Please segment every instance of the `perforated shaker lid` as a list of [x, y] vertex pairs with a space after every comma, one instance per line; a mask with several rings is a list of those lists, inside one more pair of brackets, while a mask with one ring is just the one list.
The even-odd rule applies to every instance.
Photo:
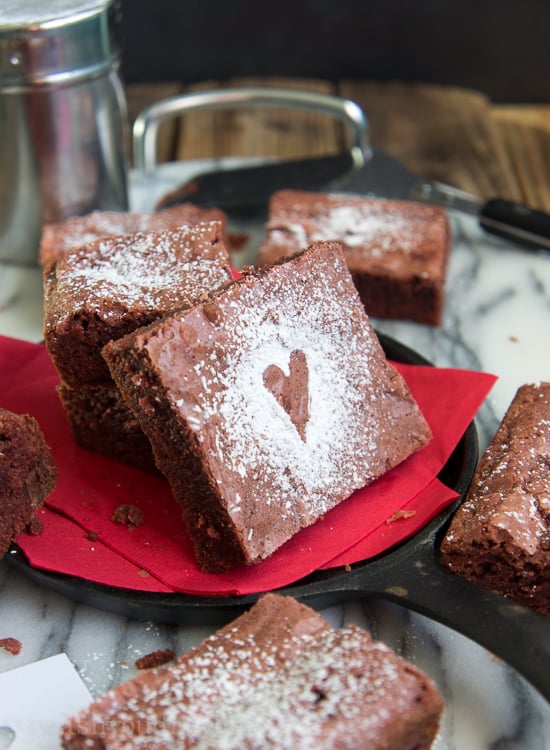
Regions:
[[99, 75], [118, 61], [120, 49], [119, 43], [121, 14], [120, 0], [24, 0], [5, 0], [0, 8], [0, 85], [3, 90], [45, 85], [64, 84]]

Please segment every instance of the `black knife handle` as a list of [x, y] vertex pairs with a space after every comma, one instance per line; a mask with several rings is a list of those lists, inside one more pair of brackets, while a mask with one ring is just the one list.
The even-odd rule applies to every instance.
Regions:
[[489, 200], [482, 206], [480, 213], [480, 225], [488, 232], [533, 247], [550, 249], [550, 215], [541, 211], [535, 210], [519, 203], [498, 198]]

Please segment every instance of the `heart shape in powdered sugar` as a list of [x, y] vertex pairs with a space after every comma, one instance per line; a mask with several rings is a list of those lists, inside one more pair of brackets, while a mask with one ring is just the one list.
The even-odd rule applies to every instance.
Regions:
[[274, 397], [287, 414], [302, 440], [306, 442], [306, 425], [309, 418], [309, 412], [308, 367], [305, 353], [300, 350], [293, 350], [290, 356], [289, 365], [289, 375], [285, 374], [279, 366], [274, 364], [268, 366], [263, 373], [263, 382], [265, 387]]

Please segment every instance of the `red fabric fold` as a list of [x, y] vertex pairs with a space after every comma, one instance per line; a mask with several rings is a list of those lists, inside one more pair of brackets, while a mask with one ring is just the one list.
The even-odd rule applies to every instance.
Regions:
[[[30, 413], [38, 419], [59, 468], [58, 484], [41, 512], [45, 532], [39, 536], [20, 535], [18, 542], [32, 565], [113, 586], [146, 591], [170, 591], [203, 595], [243, 594], [275, 589], [293, 583], [319, 568], [344, 565], [376, 555], [413, 534], [457, 496], [454, 492], [435, 479], [474, 416], [496, 379], [493, 375], [462, 370], [397, 364], [431, 427], [435, 437], [429, 445], [368, 487], [360, 490], [311, 527], [300, 532], [268, 560], [256, 566], [215, 575], [199, 572], [194, 561], [192, 546], [181, 519], [181, 514], [165, 480], [76, 447], [55, 390], [59, 380], [44, 347], [0, 336], [0, 405], [13, 411]], [[110, 519], [120, 504], [132, 504], [141, 510], [145, 523], [132, 530]], [[402, 518], [400, 510], [412, 511]]]

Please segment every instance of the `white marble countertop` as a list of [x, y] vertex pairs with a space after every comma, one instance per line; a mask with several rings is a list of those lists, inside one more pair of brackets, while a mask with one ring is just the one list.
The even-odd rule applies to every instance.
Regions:
[[[483, 234], [471, 217], [451, 215], [454, 239], [447, 284], [444, 321], [440, 329], [404, 322], [374, 321], [377, 328], [409, 346], [437, 365], [482, 370], [496, 374], [499, 378], [477, 418], [480, 446], [484, 450], [519, 384], [550, 379], [550, 255], [527, 251]], [[322, 612], [333, 625], [356, 621], [430, 674], [439, 687], [447, 704], [435, 749], [440, 750], [488, 750], [496, 747], [508, 750], [544, 750], [550, 748], [550, 706], [530, 685], [503, 661], [453, 630], [388, 602], [358, 598]], [[132, 621], [70, 600], [30, 582], [4, 559], [0, 564], [0, 637], [15, 637], [24, 644], [19, 656], [0, 650], [0, 673], [64, 651], [94, 697], [135, 674], [135, 658], [157, 649], [169, 647], [184, 652], [212, 630], [206, 626], [161, 625], [150, 622]], [[42, 339], [41, 274], [39, 269], [0, 264], [0, 333], [36, 342]], [[2, 724], [2, 703], [0, 699], [0, 728]]]

